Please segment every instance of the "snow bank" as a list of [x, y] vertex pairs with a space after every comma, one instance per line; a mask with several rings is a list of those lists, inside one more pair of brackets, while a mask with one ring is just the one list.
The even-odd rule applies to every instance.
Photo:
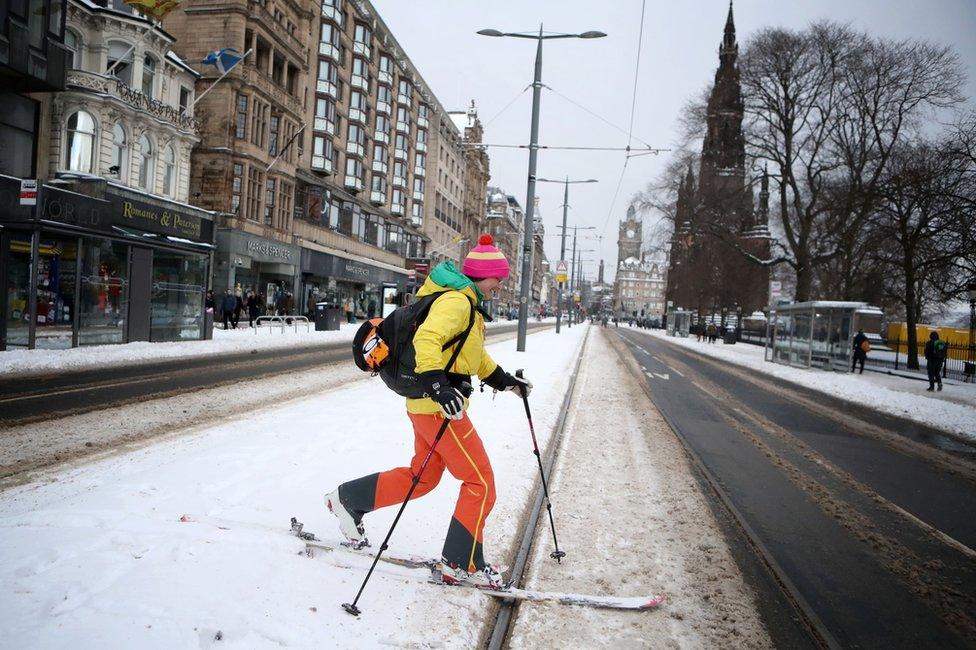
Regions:
[[[237, 330], [214, 329], [212, 341], [157, 342], [137, 342], [125, 344], [97, 345], [68, 349], [17, 349], [0, 352], [0, 375], [4, 376], [33, 374], [62, 370], [82, 370], [115, 366], [135, 365], [155, 361], [182, 358], [196, 358], [262, 350], [310, 347], [342, 342], [351, 342], [361, 323], [341, 323], [339, 331], [314, 331], [314, 323], [307, 330], [304, 325], [280, 327], [246, 328], [246, 322]], [[501, 320], [486, 324], [490, 328], [516, 324], [516, 321]]]
[[[0, 494], [0, 627], [5, 647], [267, 648], [272, 647], [475, 647], [490, 598], [469, 590], [453, 590], [403, 578], [398, 567], [378, 569], [359, 602], [364, 614], [357, 620], [341, 610], [339, 604], [353, 599], [368, 566], [366, 559], [345, 554], [307, 558], [301, 541], [285, 533], [290, 515], [295, 515], [322, 538], [337, 540], [335, 520], [322, 505], [322, 495], [343, 480], [408, 463], [414, 442], [402, 401], [375, 379], [365, 379], [266, 410], [247, 411], [214, 425], [189, 429], [187, 435], [39, 479]], [[510, 547], [537, 471], [523, 409], [514, 394], [475, 394], [470, 412], [493, 463], [499, 499], [486, 527], [486, 556], [495, 561]], [[528, 336], [527, 353], [516, 353], [513, 338], [489, 347], [494, 357], [510, 372], [521, 366], [536, 384], [530, 400], [541, 447], [549, 440], [586, 327], [555, 332], [550, 330]], [[390, 548], [430, 556], [439, 553], [457, 494], [458, 482], [446, 474], [437, 489], [406, 508]], [[379, 544], [397, 510], [387, 508], [366, 517], [368, 535]]]
[[710, 344], [693, 338], [667, 337], [662, 330], [640, 330], [641, 333], [660, 338], [671, 344], [691, 349], [696, 352], [755, 370], [849, 402], [908, 419], [976, 441], [976, 384], [946, 383], [944, 392], [928, 393], [927, 382], [869, 372], [863, 375], [792, 367], [765, 361], [763, 347], [745, 344], [726, 345], [720, 343]]

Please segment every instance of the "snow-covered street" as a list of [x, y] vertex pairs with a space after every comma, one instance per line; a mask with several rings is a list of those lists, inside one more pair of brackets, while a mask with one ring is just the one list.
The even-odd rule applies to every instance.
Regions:
[[[4, 647], [124, 647], [167, 648], [218, 647], [474, 647], [481, 640], [495, 603], [485, 595], [424, 584], [406, 570], [381, 564], [360, 600], [363, 615], [355, 620], [338, 606], [354, 597], [368, 566], [368, 558], [345, 552], [305, 557], [303, 542], [287, 533], [289, 517], [296, 516], [324, 540], [339, 540], [335, 521], [322, 506], [322, 494], [344, 479], [406, 463], [413, 441], [400, 399], [378, 381], [339, 371], [336, 382], [323, 382], [324, 370], [308, 373], [303, 380], [313, 384], [302, 396], [176, 428], [167, 435], [83, 464], [39, 472], [31, 482], [0, 493], [0, 546], [2, 550], [0, 626], [5, 630]], [[603, 400], [601, 385], [624, 377], [607, 356], [609, 349], [600, 332], [590, 338], [560, 470], [554, 478], [553, 496], [569, 559], [557, 566], [545, 557], [551, 541], [541, 536], [528, 587], [625, 595], [666, 592], [670, 601], [659, 610], [645, 613], [577, 610], [564, 619], [578, 621], [552, 638], [571, 642], [582, 619], [593, 642], [644, 639], [692, 647], [727, 635], [727, 624], [711, 625], [714, 612], [736, 611], [737, 627], [755, 647], [769, 644], [674, 438], [659, 418], [623, 408], [620, 422], [608, 423], [597, 403], [624, 406], [619, 399]], [[524, 413], [512, 394], [475, 393], [470, 411], [494, 465], [499, 497], [486, 529], [486, 554], [494, 561], [509, 562], [537, 472]], [[523, 367], [536, 384], [531, 399], [539, 445], [546, 448], [588, 327], [531, 334], [526, 354], [515, 353], [513, 338], [489, 347], [503, 367]], [[408, 506], [391, 542], [391, 549], [426, 556], [437, 555], [456, 497], [457, 481], [446, 477], [435, 491]], [[519, 647], [534, 647], [554, 631], [542, 623], [553, 606], [528, 604], [521, 609]], [[615, 523], [638, 517], [656, 523], [627, 533], [599, 522], [607, 495], [621, 498], [610, 514]], [[377, 545], [392, 521], [396, 507], [366, 516], [367, 531]], [[608, 583], [603, 576], [607, 561], [619, 566], [642, 565], [640, 578]], [[621, 484], [657, 485], [661, 496], [622, 495]], [[704, 570], [721, 580], [696, 590], [692, 578]], [[710, 592], [722, 606], [702, 608], [701, 594]], [[696, 541], [682, 550], [670, 541], [675, 535]], [[620, 427], [625, 438], [607, 445], [605, 438]], [[197, 398], [168, 398], [169, 408]], [[702, 553], [712, 557], [712, 567], [699, 566]], [[88, 414], [51, 425], [65, 427]], [[614, 474], [618, 459], [627, 471]], [[651, 548], [655, 562], [643, 561]]]

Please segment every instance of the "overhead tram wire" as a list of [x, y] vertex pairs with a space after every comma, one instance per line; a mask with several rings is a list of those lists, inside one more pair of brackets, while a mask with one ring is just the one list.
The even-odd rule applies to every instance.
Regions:
[[[632, 93], [632, 102], [628, 138], [628, 150], [633, 137], [633, 127], [636, 111], [636, 105], [639, 76], [639, 70], [642, 48], [643, 32], [646, 4], [646, 0], [642, 0], [642, 7], [639, 34], [638, 47], [635, 65], [635, 71], [633, 88]], [[625, 175], [630, 156], [626, 156], [614, 195], [610, 205], [604, 227], [601, 233], [605, 234], [614, 210], [616, 202], [623, 179]]]
[[497, 113], [486, 122], [484, 123], [483, 128], [486, 128], [505, 112], [517, 101], [522, 97], [528, 89], [532, 87], [531, 83], [522, 89], [516, 96]]

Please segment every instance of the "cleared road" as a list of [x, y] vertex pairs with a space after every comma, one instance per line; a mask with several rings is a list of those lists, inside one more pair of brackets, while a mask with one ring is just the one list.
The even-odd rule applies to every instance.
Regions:
[[[171, 396], [198, 389], [230, 384], [238, 381], [294, 372], [340, 362], [351, 362], [350, 341], [321, 346], [261, 351], [246, 356], [236, 352], [228, 357], [216, 356], [76, 372], [54, 373], [40, 377], [0, 379], [0, 426], [12, 426], [83, 413], [144, 400]], [[489, 340], [516, 332], [517, 324], [493, 327], [487, 331]], [[545, 323], [529, 323], [529, 330], [553, 326]]]
[[636, 331], [620, 329], [618, 333], [641, 370], [650, 397], [699, 462], [809, 624], [826, 645], [844, 647], [906, 647], [973, 648], [976, 641], [976, 451], [920, 426], [851, 406], [816, 393], [707, 358]]

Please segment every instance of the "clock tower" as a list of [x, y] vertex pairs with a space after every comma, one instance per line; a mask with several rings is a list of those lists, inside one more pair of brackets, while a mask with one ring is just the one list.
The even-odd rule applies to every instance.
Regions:
[[626, 220], [620, 223], [619, 227], [618, 244], [618, 264], [630, 258], [633, 258], [639, 261], [641, 258], [642, 236], [641, 223], [637, 218], [635, 208], [631, 206], [628, 208]]

